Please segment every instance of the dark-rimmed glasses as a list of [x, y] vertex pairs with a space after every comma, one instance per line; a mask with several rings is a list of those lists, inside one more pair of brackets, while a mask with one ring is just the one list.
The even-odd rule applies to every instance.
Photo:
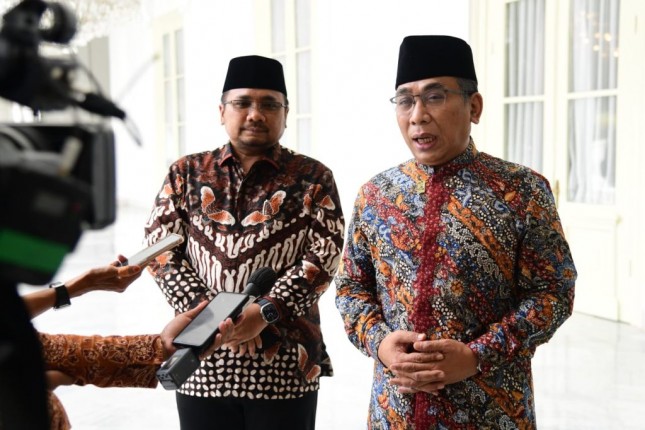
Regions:
[[455, 90], [444, 88], [432, 88], [417, 95], [409, 94], [402, 94], [392, 97], [389, 101], [395, 105], [396, 113], [405, 114], [410, 113], [416, 103], [416, 99], [418, 97], [424, 107], [438, 108], [443, 106], [446, 101], [448, 93], [457, 94], [464, 94], [464, 91]]
[[260, 112], [265, 113], [274, 113], [278, 112], [282, 108], [286, 108], [289, 106], [279, 102], [266, 100], [267, 101], [257, 101], [242, 99], [237, 99], [228, 101], [221, 103], [224, 105], [231, 105], [233, 109], [239, 112], [246, 112], [252, 107]]

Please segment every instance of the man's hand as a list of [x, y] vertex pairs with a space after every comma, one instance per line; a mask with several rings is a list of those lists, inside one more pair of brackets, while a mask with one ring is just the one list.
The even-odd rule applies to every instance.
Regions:
[[[390, 370], [397, 376], [390, 382], [400, 386], [399, 391], [403, 393], [413, 393], [419, 391], [423, 391], [431, 393], [441, 389], [446, 385], [458, 382], [477, 374], [477, 357], [467, 345], [461, 342], [450, 339], [434, 340], [436, 341], [425, 340], [425, 336], [421, 336], [419, 340], [413, 343], [414, 351], [406, 356], [406, 361], [400, 361], [391, 365]], [[430, 362], [426, 359], [429, 354], [441, 354], [444, 359]], [[441, 372], [442, 376], [438, 384], [436, 380], [437, 372]]]
[[[208, 305], [208, 301], [202, 301], [198, 306], [188, 311], [179, 314], [165, 326], [160, 335], [164, 351], [164, 360], [169, 357], [177, 350], [172, 342], [177, 335], [197, 316], [202, 309]], [[210, 355], [217, 349], [221, 347], [228, 339], [233, 327], [233, 322], [229, 317], [219, 324], [218, 328], [219, 330], [210, 346], [199, 357], [201, 360]]]
[[225, 343], [225, 347], [230, 349], [239, 356], [246, 354], [248, 352], [251, 356], [255, 356], [257, 349], [262, 348], [262, 342], [259, 335], [268, 324], [262, 318], [260, 312], [260, 306], [256, 303], [251, 303], [237, 319], [228, 339]]
[[425, 340], [425, 335], [408, 331], [395, 331], [386, 336], [379, 346], [378, 355], [381, 362], [393, 372], [395, 376], [389, 383], [399, 386], [399, 391], [403, 393], [413, 393], [418, 391], [435, 392], [444, 386], [443, 380], [445, 376], [442, 370], [436, 367], [438, 363], [445, 358], [440, 350], [430, 350], [426, 352], [415, 351], [413, 346], [421, 340]]

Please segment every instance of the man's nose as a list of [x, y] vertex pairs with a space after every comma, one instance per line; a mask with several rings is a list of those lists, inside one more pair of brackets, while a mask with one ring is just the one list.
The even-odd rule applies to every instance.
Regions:
[[410, 113], [410, 123], [415, 124], [425, 123], [429, 122], [431, 117], [420, 97], [415, 99], [416, 101], [414, 104]]
[[247, 118], [255, 120], [259, 119], [263, 119], [266, 117], [265, 116], [259, 107], [260, 106], [256, 103], [252, 103], [250, 107], [248, 108], [247, 113]]

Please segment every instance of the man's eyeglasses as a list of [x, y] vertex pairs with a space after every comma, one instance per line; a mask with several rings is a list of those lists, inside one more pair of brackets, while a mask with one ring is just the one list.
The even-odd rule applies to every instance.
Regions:
[[222, 103], [224, 105], [230, 104], [233, 108], [235, 110], [239, 112], [245, 112], [249, 110], [253, 105], [256, 110], [265, 113], [275, 113], [282, 108], [287, 108], [288, 106], [276, 101], [256, 101], [241, 99], [227, 101]]
[[438, 108], [444, 105], [446, 101], [448, 93], [457, 94], [464, 94], [464, 92], [445, 88], [434, 88], [429, 90], [425, 91], [418, 95], [406, 94], [401, 94], [391, 98], [390, 102], [394, 104], [397, 112], [404, 114], [410, 113], [416, 103], [416, 98], [419, 98], [424, 107]]

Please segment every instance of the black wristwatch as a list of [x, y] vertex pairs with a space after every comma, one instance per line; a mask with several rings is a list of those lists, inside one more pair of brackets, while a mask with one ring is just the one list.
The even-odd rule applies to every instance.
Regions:
[[260, 306], [260, 312], [263, 320], [269, 324], [273, 324], [278, 321], [279, 317], [279, 313], [277, 307], [269, 300], [264, 298], [260, 298], [257, 302]]
[[54, 309], [60, 309], [71, 305], [69, 294], [66, 287], [64, 283], [60, 282], [54, 282], [48, 286], [55, 289], [55, 296], [56, 294], [55, 300]]

